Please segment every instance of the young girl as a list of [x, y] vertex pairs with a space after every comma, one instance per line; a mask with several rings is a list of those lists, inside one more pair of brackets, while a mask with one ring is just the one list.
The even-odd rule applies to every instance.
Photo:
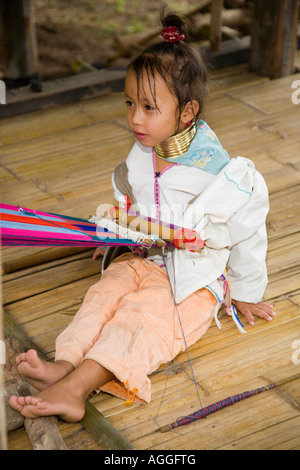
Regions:
[[[268, 193], [263, 179], [248, 159], [238, 157], [231, 160], [214, 133], [201, 118], [207, 86], [207, 71], [199, 54], [185, 43], [185, 23], [175, 15], [167, 15], [163, 20], [162, 42], [148, 48], [129, 64], [125, 88], [128, 123], [137, 140], [126, 161], [115, 170], [113, 180], [116, 198], [125, 204], [125, 195], [129, 195], [132, 203], [140, 214], [192, 230], [198, 235], [192, 243], [185, 234], [179, 248], [163, 249], [151, 247], [144, 258], [132, 252], [117, 257], [104, 271], [100, 280], [90, 288], [79, 311], [65, 331], [58, 338], [56, 344], [56, 359], [54, 363], [41, 361], [33, 349], [16, 357], [20, 373], [41, 392], [36, 396], [10, 397], [10, 405], [23, 415], [30, 418], [46, 415], [58, 415], [67, 421], [78, 421], [84, 416], [85, 400], [94, 389], [100, 388], [117, 396], [148, 403], [151, 398], [151, 385], [148, 375], [199, 339], [206, 331], [214, 317], [218, 325], [217, 312], [221, 304], [226, 303], [228, 312], [241, 328], [235, 314], [234, 304], [252, 326], [254, 314], [270, 321], [275, 314], [271, 306], [261, 301], [267, 282], [265, 260], [267, 245], [265, 221], [268, 210]], [[199, 237], [205, 241], [205, 247], [199, 251]]]

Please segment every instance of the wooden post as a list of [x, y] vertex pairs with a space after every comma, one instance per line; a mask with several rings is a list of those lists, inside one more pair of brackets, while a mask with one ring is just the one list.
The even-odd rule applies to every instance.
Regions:
[[35, 23], [34, 0], [1, 0], [0, 5], [0, 29], [2, 36], [3, 46], [5, 57], [5, 78], [13, 80], [18, 80], [30, 77], [39, 72], [39, 65], [37, 44]]
[[222, 33], [221, 29], [222, 23], [222, 15], [224, 0], [212, 0], [211, 13], [210, 36], [210, 44], [212, 52], [216, 52], [220, 49], [221, 37]]
[[273, 0], [272, 2], [268, 0], [255, 0], [254, 14], [251, 37], [250, 64], [250, 71], [266, 76], [273, 79], [289, 75], [294, 72], [294, 61], [297, 38], [297, 34], [298, 12], [299, 4], [298, 0]]

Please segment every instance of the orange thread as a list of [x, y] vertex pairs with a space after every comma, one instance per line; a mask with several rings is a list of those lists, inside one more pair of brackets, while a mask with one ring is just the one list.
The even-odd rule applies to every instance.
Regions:
[[124, 404], [124, 406], [131, 406], [133, 403], [135, 397], [139, 390], [137, 387], [133, 388], [132, 393], [129, 389], [128, 380], [126, 380], [124, 386], [125, 384], [125, 388], [127, 391], [127, 397], [128, 397]]

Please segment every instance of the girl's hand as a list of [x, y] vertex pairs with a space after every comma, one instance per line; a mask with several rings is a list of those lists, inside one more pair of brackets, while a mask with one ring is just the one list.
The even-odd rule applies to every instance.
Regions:
[[97, 260], [100, 256], [103, 256], [106, 250], [104, 247], [104, 249], [100, 248], [96, 248], [96, 249], [93, 254], [93, 260]]
[[273, 306], [269, 304], [262, 302], [257, 303], [257, 304], [239, 301], [233, 300], [233, 302], [237, 309], [245, 316], [248, 321], [249, 325], [254, 325], [254, 316], [261, 317], [267, 321], [271, 321], [276, 314], [273, 310]]
[[188, 249], [189, 251], [196, 252], [200, 252], [204, 249], [205, 243], [201, 238], [198, 233], [193, 230], [189, 229], [179, 229], [176, 233], [173, 242], [174, 246], [179, 249]]

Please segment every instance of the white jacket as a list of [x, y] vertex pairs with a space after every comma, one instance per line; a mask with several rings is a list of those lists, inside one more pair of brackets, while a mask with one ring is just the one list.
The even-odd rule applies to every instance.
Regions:
[[[265, 261], [267, 248], [267, 238], [265, 222], [269, 207], [267, 188], [263, 178], [256, 170], [252, 161], [242, 157], [231, 159], [216, 176], [202, 169], [180, 165], [175, 165], [162, 171], [159, 177], [155, 178], [153, 163], [152, 150], [136, 143], [127, 158], [128, 181], [141, 214], [155, 218], [157, 214], [157, 193], [155, 198], [154, 184], [156, 179], [159, 189], [159, 205], [161, 220], [182, 227], [195, 229], [207, 244], [201, 253], [194, 253], [187, 250], [167, 250], [163, 259], [160, 249], [156, 248], [149, 249], [149, 258], [161, 265], [165, 261], [170, 280], [173, 286], [176, 302], [179, 303], [193, 292], [203, 287], [210, 289], [220, 303], [223, 302], [223, 282], [219, 279], [226, 268], [231, 285], [231, 295], [233, 299], [255, 303], [261, 301], [267, 284], [267, 274]], [[121, 202], [123, 197], [114, 181], [114, 174], [113, 181], [116, 199]]]

